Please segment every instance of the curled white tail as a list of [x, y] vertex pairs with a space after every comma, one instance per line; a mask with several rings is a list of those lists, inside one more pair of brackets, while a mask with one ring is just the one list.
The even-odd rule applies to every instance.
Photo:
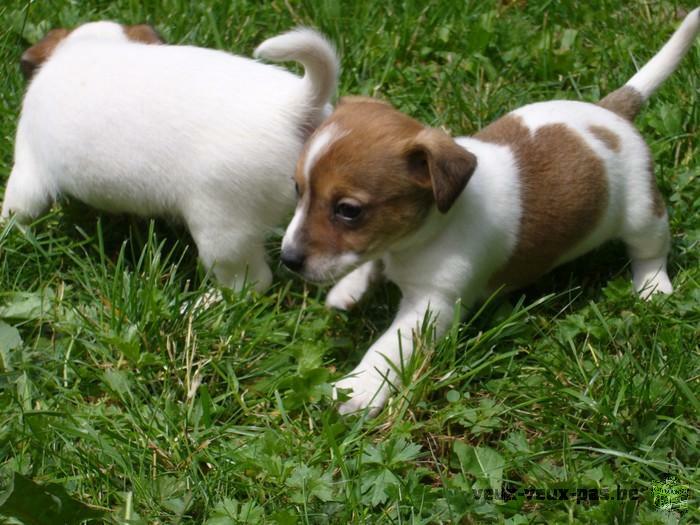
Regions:
[[669, 40], [655, 56], [646, 64], [627, 82], [626, 86], [633, 88], [639, 93], [645, 102], [653, 93], [674, 71], [684, 56], [693, 44], [700, 27], [700, 8], [696, 8], [687, 15], [679, 27]]
[[339, 62], [334, 48], [329, 41], [316, 31], [306, 28], [300, 28], [266, 40], [258, 46], [254, 52], [255, 57], [277, 62], [293, 60], [301, 63], [305, 69], [304, 83], [306, 83], [309, 96], [309, 104], [316, 109], [321, 109], [328, 103], [336, 88], [339, 71]]

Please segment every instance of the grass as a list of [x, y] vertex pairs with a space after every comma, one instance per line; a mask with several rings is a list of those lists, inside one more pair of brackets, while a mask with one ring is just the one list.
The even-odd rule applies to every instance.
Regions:
[[[700, 48], [698, 44], [637, 120], [653, 151], [660, 187], [670, 207], [673, 242], [670, 264], [675, 294], [644, 303], [633, 296], [624, 249], [613, 243], [558, 270], [522, 292], [470, 311], [437, 343], [429, 337], [403, 374], [410, 379], [376, 420], [338, 417], [330, 397], [329, 382], [352, 369], [372, 340], [389, 324], [398, 290], [385, 284], [352, 315], [323, 309], [324, 290], [304, 284], [277, 267], [275, 284], [267, 294], [250, 298], [226, 294], [226, 301], [202, 312], [188, 306], [211, 285], [196, 263], [196, 250], [185, 233], [166, 223], [98, 215], [75, 204], [58, 206], [26, 235], [7, 225], [0, 226], [0, 490], [0, 513], [32, 523], [59, 523], [39, 516], [52, 483], [65, 490], [54, 499], [87, 503], [111, 523], [509, 523], [700, 523], [700, 306], [700, 147], [698, 143]], [[4, 181], [11, 170], [13, 138], [24, 86], [18, 67], [20, 53], [50, 28], [99, 19], [154, 23], [168, 42], [216, 47], [247, 55], [265, 38], [300, 23], [318, 27], [335, 41], [342, 56], [341, 94], [379, 95], [426, 123], [466, 135], [523, 103], [554, 98], [595, 100], [625, 82], [669, 37], [686, 2], [430, 1], [345, 2], [322, 0], [296, 2], [72, 1], [34, 2], [11, 0], [0, 5], [0, 134], [0, 176]], [[688, 488], [688, 505], [678, 513], [659, 511], [653, 500], [652, 485], [670, 476]], [[507, 501], [489, 501], [479, 489], [589, 489], [563, 501], [539, 500], [536, 492]], [[625, 501], [583, 501], [618, 487], [637, 490], [639, 498]], [[282, 225], [270, 241], [270, 258], [276, 262]]]

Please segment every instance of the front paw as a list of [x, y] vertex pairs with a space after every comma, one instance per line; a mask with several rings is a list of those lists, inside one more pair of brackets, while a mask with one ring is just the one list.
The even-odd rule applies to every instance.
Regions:
[[336, 382], [333, 386], [333, 395], [336, 399], [339, 390], [348, 390], [349, 399], [339, 405], [339, 413], [342, 415], [364, 411], [367, 408], [369, 417], [373, 417], [377, 415], [381, 409], [386, 403], [392, 389], [386, 379], [376, 372], [358, 371]]
[[361, 297], [361, 293], [357, 294], [353, 288], [347, 285], [344, 281], [340, 281], [329, 291], [326, 297], [326, 306], [329, 308], [333, 308], [346, 311], [349, 310], [357, 303], [358, 299], [357, 295]]
[[342, 310], [349, 310], [363, 297], [377, 272], [377, 261], [371, 261], [363, 264], [344, 277], [336, 284], [332, 288], [329, 292], [326, 299], [326, 306], [330, 308], [336, 308]]

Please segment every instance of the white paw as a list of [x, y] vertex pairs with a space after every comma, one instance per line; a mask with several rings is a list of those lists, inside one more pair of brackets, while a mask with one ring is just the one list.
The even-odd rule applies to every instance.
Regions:
[[217, 279], [221, 285], [226, 287], [238, 293], [244, 290], [253, 291], [262, 294], [271, 286], [273, 279], [272, 272], [266, 264], [258, 268], [256, 272], [249, 271], [241, 276], [237, 275], [227, 280]]
[[633, 282], [635, 289], [642, 300], [650, 300], [653, 295], [657, 293], [670, 294], [674, 291], [666, 270], [666, 263], [665, 258], [657, 258], [659, 259], [642, 260], [632, 261], [633, 277]]
[[350, 398], [339, 406], [339, 412], [341, 415], [359, 412], [368, 409], [369, 416], [373, 417], [377, 415], [388, 399], [392, 389], [385, 379], [375, 372], [368, 372], [355, 372], [351, 375], [345, 377], [333, 385], [333, 397], [337, 399], [338, 395], [338, 390], [350, 390], [348, 394]]
[[371, 261], [363, 264], [342, 278], [329, 292], [326, 299], [326, 306], [330, 308], [335, 308], [343, 310], [347, 310], [353, 307], [363, 296], [366, 292], [373, 278], [377, 272], [377, 261]]
[[252, 288], [255, 291], [261, 294], [267, 291], [270, 287], [273, 281], [273, 275], [271, 269], [265, 262], [264, 265], [261, 265], [256, 273]]
[[638, 291], [640, 298], [647, 301], [651, 299], [654, 295], [659, 293], [669, 295], [674, 291], [670, 281], [667, 276], [663, 276], [666, 278], [654, 279], [646, 282], [642, 288]]
[[352, 287], [347, 285], [344, 281], [340, 281], [329, 291], [326, 297], [326, 306], [329, 308], [333, 308], [341, 310], [349, 310], [354, 306], [362, 295], [362, 291], [358, 294]]
[[[31, 229], [29, 225], [25, 224], [15, 221], [15, 222], [13, 226], [22, 234], [26, 236], [30, 236], [31, 233]], [[6, 225], [6, 219], [4, 218], [0, 218], [0, 224], [2, 224], [3, 229]]]

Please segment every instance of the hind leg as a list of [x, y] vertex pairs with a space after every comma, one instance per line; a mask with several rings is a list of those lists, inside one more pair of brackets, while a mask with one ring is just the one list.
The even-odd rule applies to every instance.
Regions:
[[661, 216], [651, 211], [643, 226], [625, 234], [623, 239], [627, 246], [631, 261], [634, 288], [641, 298], [647, 300], [655, 293], [671, 294], [673, 290], [672, 285], [667, 273], [667, 256], [670, 246], [670, 237], [667, 214], [665, 210]]
[[242, 259], [233, 257], [220, 253], [214, 255], [200, 252], [200, 258], [205, 267], [211, 268], [218, 282], [222, 285], [237, 291], [249, 286], [257, 292], [262, 293], [271, 285], [273, 277], [271, 269], [265, 259], [264, 249], [260, 247], [247, 247], [247, 256]]
[[47, 211], [53, 200], [49, 190], [38, 172], [32, 168], [32, 164], [26, 156], [20, 155], [20, 149], [18, 148], [16, 161], [6, 187], [0, 217], [3, 220], [14, 214], [19, 224], [24, 225], [28, 224]]
[[272, 273], [266, 261], [262, 235], [250, 231], [246, 231], [241, 222], [237, 224], [219, 224], [213, 225], [208, 222], [203, 224], [189, 223], [190, 231], [198, 247], [200, 261], [207, 270], [211, 270], [219, 284], [237, 291], [249, 285], [256, 291], [261, 292], [267, 289], [272, 281]]
[[[226, 259], [224, 255], [214, 253], [205, 246], [203, 252], [200, 244], [198, 244], [200, 260], [205, 268], [212, 271], [217, 281], [220, 285], [238, 292], [248, 286], [260, 294], [270, 287], [273, 278], [272, 273], [265, 259], [264, 249], [258, 253], [252, 254], [244, 263], [238, 260]], [[206, 292], [194, 302], [194, 309], [206, 309], [222, 300], [224, 296], [219, 289], [213, 288]], [[180, 313], [185, 313], [189, 307], [183, 306]]]

